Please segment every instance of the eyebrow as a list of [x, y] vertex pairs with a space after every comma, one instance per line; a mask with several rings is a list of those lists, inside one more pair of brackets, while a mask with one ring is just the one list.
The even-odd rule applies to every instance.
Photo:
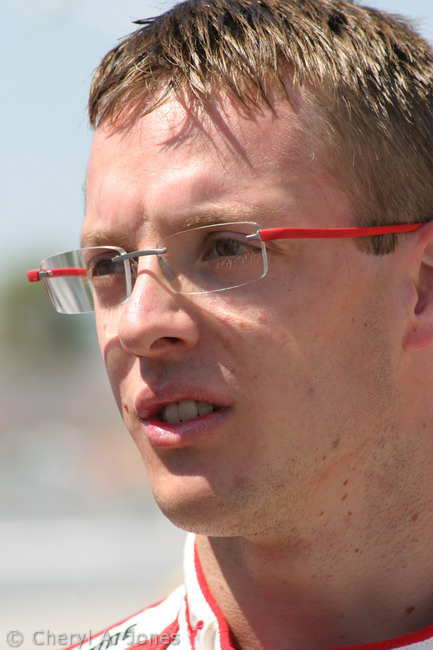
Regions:
[[[91, 231], [82, 236], [80, 248], [99, 246], [118, 246], [126, 250], [134, 250], [137, 244], [132, 240], [128, 241], [123, 233], [100, 230], [96, 231]], [[231, 223], [237, 221], [236, 216], [232, 214], [229, 218], [227, 215], [214, 215], [207, 213], [203, 215], [194, 215], [183, 220], [173, 232], [161, 233], [160, 238], [179, 232], [199, 227], [221, 223]]]
[[[250, 221], [255, 222], [264, 216], [268, 217], [272, 217], [276, 215], [282, 217], [280, 208], [276, 209], [272, 207], [262, 208], [257, 206], [241, 205], [233, 205], [223, 210], [209, 210], [190, 215], [178, 223], [179, 228], [168, 234], [205, 226], [209, 225]], [[87, 232], [81, 239], [81, 248], [96, 246], [118, 246], [126, 250], [133, 250], [137, 243], [131, 240], [126, 240], [123, 233], [99, 230]], [[168, 235], [167, 234], [161, 234], [161, 238]]]
[[202, 214], [199, 213], [191, 216], [184, 219], [183, 224], [183, 230], [216, 224], [233, 223], [250, 220], [254, 213], [254, 218], [257, 218], [257, 211], [245, 209], [235, 209], [230, 210], [229, 214], [226, 210], [222, 213], [212, 213], [210, 210]]
[[[228, 207], [222, 208], [204, 210], [196, 213], [184, 219], [182, 230], [197, 227], [222, 223], [233, 223], [245, 221], [254, 222], [270, 221], [274, 222], [275, 219], [283, 219], [293, 222], [294, 227], [299, 226], [299, 220], [290, 218], [289, 210], [284, 210], [282, 206], [263, 206], [243, 204], [233, 204]], [[260, 227], [270, 227], [271, 223], [259, 223]], [[287, 223], [288, 227], [293, 223]]]
[[127, 241], [123, 235], [109, 231], [101, 231], [91, 231], [82, 236], [80, 246], [82, 248], [98, 246], [117, 246], [126, 250], [134, 247], [132, 241]]

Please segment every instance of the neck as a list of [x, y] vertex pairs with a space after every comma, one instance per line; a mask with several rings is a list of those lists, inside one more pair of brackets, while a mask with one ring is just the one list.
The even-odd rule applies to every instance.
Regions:
[[[235, 648], [246, 649], [322, 650], [326, 648], [362, 644], [409, 634], [433, 623], [433, 559], [429, 548], [433, 528], [432, 503], [399, 492], [399, 485], [390, 485], [378, 493], [370, 483], [368, 487], [353, 484], [351, 497], [348, 486], [338, 498], [340, 508], [327, 509], [323, 504], [307, 515], [309, 525], [303, 524], [302, 535], [297, 530], [278, 537], [197, 537], [198, 552], [207, 581], [235, 639]], [[406, 476], [401, 485], [408, 486]]]

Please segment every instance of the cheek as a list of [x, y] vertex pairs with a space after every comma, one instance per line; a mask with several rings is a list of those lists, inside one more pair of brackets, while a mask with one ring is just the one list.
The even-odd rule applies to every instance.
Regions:
[[108, 328], [107, 321], [96, 311], [96, 329], [99, 347], [110, 381], [114, 390], [115, 386], [111, 380], [116, 368], [116, 363], [114, 362], [113, 355], [111, 351], [112, 347], [108, 333]]
[[312, 299], [311, 293], [280, 289], [276, 295], [267, 294], [266, 306], [262, 294], [240, 309], [234, 297], [225, 302], [226, 311], [221, 313], [219, 319], [222, 334], [220, 339], [234, 360], [242, 358], [241, 365], [233, 364], [255, 396], [255, 405], [265, 409], [270, 403], [285, 421], [288, 417], [311, 422], [320, 430], [320, 421], [325, 417], [349, 417], [350, 407], [364, 405], [377, 391], [377, 384], [383, 380], [385, 344], [381, 332], [380, 305], [364, 305], [347, 286], [342, 286], [340, 291], [321, 291]]
[[111, 386], [113, 392], [120, 410], [122, 405], [120, 404], [122, 389], [134, 363], [134, 359], [124, 351], [120, 344], [118, 336], [113, 334], [113, 325], [111, 321], [105, 318], [97, 312], [96, 315], [96, 328], [99, 346]]
[[95, 317], [96, 331], [98, 339], [99, 346], [103, 357], [104, 357], [104, 350], [106, 346], [108, 337], [108, 326], [107, 321], [97, 308], [95, 311]]
[[215, 340], [221, 343], [221, 363], [232, 379], [245, 401], [252, 410], [260, 412], [262, 418], [281, 408], [285, 396], [293, 387], [293, 337], [287, 312], [282, 313], [274, 308], [266, 309], [252, 301], [241, 306], [235, 297], [225, 301], [224, 308], [214, 313], [215, 323], [214, 337], [208, 345], [215, 346]]

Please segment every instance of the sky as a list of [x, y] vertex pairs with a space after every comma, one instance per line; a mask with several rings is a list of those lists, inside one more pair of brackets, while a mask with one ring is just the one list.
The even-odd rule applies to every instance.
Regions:
[[[102, 57], [119, 39], [134, 29], [133, 20], [160, 14], [174, 4], [167, 0], [0, 0], [0, 23], [3, 27], [0, 47], [3, 99], [0, 105], [0, 129], [1, 141], [0, 168], [2, 206], [1, 219], [3, 238], [3, 273], [0, 277], [0, 286], [10, 272], [22, 272], [26, 265], [36, 269], [43, 257], [77, 246], [83, 217], [83, 186], [92, 134], [87, 122], [86, 103], [92, 71]], [[422, 34], [433, 42], [433, 4], [428, 0], [373, 0], [363, 3], [397, 13], [404, 14], [415, 20]]]

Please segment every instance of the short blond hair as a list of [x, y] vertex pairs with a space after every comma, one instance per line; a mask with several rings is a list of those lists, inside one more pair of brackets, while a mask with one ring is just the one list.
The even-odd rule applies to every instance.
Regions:
[[[95, 72], [89, 99], [90, 122], [94, 127], [109, 122], [116, 125], [122, 117], [148, 113], [178, 93], [187, 93], [191, 100], [200, 104], [209, 99], [216, 88], [249, 110], [271, 103], [267, 89], [270, 80], [288, 94], [287, 77], [292, 88], [309, 93], [314, 107], [305, 130], [321, 139], [328, 152], [326, 163], [350, 199], [359, 225], [375, 225], [429, 221], [433, 216], [431, 204], [433, 195], [433, 55], [429, 45], [404, 18], [370, 8], [358, 6], [347, 0], [190, 0], [176, 6], [161, 16], [139, 21], [140, 27], [107, 54]], [[396, 247], [396, 235], [368, 238], [367, 250], [380, 254], [389, 253]]]

